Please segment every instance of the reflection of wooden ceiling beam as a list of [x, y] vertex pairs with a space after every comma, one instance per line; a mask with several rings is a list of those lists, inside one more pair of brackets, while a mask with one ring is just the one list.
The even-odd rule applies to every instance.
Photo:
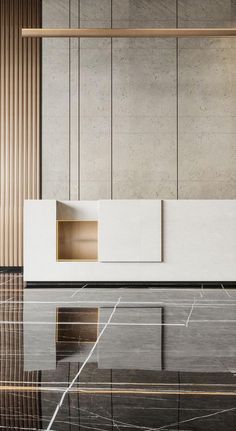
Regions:
[[22, 28], [22, 37], [41, 37], [39, 38], [48, 37], [75, 37], [98, 38], [112, 37], [121, 38], [165, 38], [188, 37], [236, 37], [236, 28], [206, 28], [202, 29], [198, 28], [183, 28], [157, 29], [113, 28], [95, 28], [59, 29], [51, 29], [43, 28], [45, 29], [33, 28]]

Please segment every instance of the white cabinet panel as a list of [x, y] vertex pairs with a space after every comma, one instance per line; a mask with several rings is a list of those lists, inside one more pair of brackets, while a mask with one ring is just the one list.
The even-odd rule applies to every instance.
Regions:
[[161, 262], [162, 258], [162, 201], [158, 200], [105, 200], [99, 202], [99, 252], [98, 257], [100, 262]]

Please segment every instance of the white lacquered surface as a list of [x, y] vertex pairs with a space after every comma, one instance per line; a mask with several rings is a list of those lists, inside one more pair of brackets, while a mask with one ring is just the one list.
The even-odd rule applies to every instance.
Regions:
[[158, 200], [105, 200], [99, 202], [98, 212], [99, 216], [99, 261], [104, 262], [161, 262], [162, 241], [161, 234], [161, 208], [162, 202]]
[[[165, 200], [163, 204], [163, 251], [162, 262], [56, 262], [56, 201], [27, 201], [25, 208], [25, 220], [24, 277], [26, 281], [162, 281], [236, 281], [236, 200]], [[80, 201], [79, 204], [85, 214], [87, 205], [91, 206], [91, 201]], [[97, 201], [94, 201], [94, 208], [97, 208]], [[77, 208], [79, 202], [75, 201], [75, 205]], [[69, 205], [74, 205], [72, 200]]]

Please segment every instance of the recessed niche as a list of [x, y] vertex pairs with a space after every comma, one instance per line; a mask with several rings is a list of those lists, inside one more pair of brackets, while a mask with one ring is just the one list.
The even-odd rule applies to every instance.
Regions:
[[57, 308], [57, 334], [56, 341], [62, 343], [92, 343], [96, 342], [98, 334], [98, 308]]
[[67, 221], [61, 220], [57, 222], [57, 261], [97, 261], [98, 257], [98, 225], [97, 221], [81, 221], [75, 220]]

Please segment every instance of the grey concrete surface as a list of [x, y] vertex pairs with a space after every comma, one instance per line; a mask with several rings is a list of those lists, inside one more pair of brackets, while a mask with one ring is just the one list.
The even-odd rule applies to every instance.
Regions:
[[[142, 198], [183, 199], [236, 198], [236, 192], [236, 89], [235, 85], [236, 41], [232, 39], [212, 38], [169, 40], [141, 39], [85, 40], [47, 39], [43, 40], [42, 107], [42, 197], [63, 199]], [[235, 25], [236, 11], [235, 1], [227, 0], [177, 0], [158, 1], [150, 0], [43, 0], [43, 27], [54, 27], [218, 27]]]

